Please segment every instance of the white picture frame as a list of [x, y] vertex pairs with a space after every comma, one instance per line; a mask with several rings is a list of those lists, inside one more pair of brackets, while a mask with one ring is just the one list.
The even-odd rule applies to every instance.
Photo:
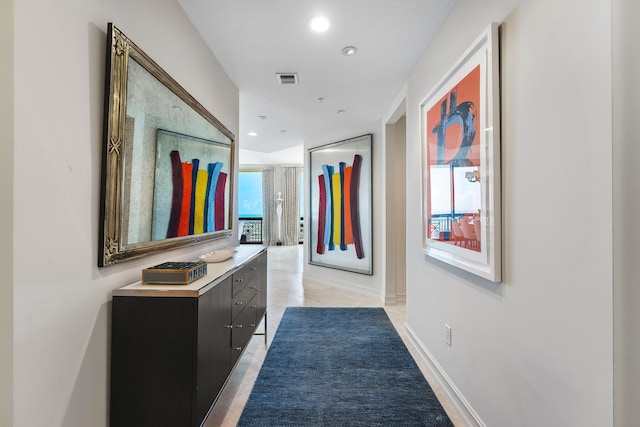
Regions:
[[310, 203], [309, 230], [309, 264], [343, 270], [368, 275], [373, 275], [372, 168], [372, 134], [368, 134], [309, 149], [309, 199]]
[[420, 103], [421, 144], [422, 148], [422, 228], [423, 250], [426, 255], [494, 282], [501, 282], [501, 201], [500, 160], [500, 111], [498, 23], [491, 23]]

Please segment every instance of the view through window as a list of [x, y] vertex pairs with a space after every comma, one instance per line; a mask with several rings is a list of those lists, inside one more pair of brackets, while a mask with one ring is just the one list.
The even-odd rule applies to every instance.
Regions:
[[238, 194], [238, 213], [240, 218], [261, 218], [263, 214], [262, 187], [262, 171], [240, 171], [238, 182], [239, 187]]
[[[243, 230], [241, 230], [241, 241], [249, 243], [262, 243], [263, 198], [262, 189], [262, 170], [240, 170], [238, 178], [238, 214]], [[305, 188], [304, 175], [301, 171], [299, 179], [299, 217], [303, 218], [305, 209], [304, 202], [304, 194]], [[299, 239], [302, 243], [303, 237], [302, 220], [300, 226], [300, 234]]]
[[[263, 216], [262, 183], [262, 171], [257, 170], [255, 171], [240, 171], [238, 182], [239, 187], [238, 194], [238, 200], [239, 206], [238, 213], [240, 218], [259, 218]], [[304, 173], [301, 172], [299, 186], [299, 214], [301, 218], [304, 216], [304, 192], [305, 188]]]

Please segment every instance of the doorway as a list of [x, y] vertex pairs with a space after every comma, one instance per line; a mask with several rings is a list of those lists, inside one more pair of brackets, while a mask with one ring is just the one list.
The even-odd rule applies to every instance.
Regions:
[[385, 304], [406, 303], [406, 132], [406, 100], [403, 100], [389, 120], [385, 124], [385, 179], [386, 192], [385, 209], [386, 213], [385, 230], [386, 237], [385, 242]]

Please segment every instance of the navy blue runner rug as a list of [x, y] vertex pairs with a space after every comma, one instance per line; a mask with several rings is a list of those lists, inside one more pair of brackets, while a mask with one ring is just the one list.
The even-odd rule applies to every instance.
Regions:
[[288, 307], [285, 312], [237, 426], [332, 426], [454, 426], [444, 410], [382, 308], [340, 308]]

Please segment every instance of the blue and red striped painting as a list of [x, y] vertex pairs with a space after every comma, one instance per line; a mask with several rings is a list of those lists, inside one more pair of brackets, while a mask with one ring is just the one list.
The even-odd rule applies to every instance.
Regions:
[[170, 238], [204, 233], [225, 229], [225, 194], [227, 178], [227, 174], [221, 171], [223, 166], [222, 162], [208, 163], [206, 169], [199, 169], [200, 159], [193, 159], [189, 162], [182, 162], [179, 150], [173, 150], [170, 154], [171, 161], [172, 187], [171, 209], [166, 237]]
[[358, 259], [363, 259], [365, 255], [360, 224], [359, 195], [360, 179], [362, 163], [362, 155], [355, 154], [352, 165], [347, 165], [346, 162], [340, 162], [337, 167], [326, 164], [322, 165], [322, 174], [318, 175], [319, 197], [317, 253], [324, 254], [327, 250], [332, 251], [339, 249], [346, 252], [348, 245], [353, 245]]

